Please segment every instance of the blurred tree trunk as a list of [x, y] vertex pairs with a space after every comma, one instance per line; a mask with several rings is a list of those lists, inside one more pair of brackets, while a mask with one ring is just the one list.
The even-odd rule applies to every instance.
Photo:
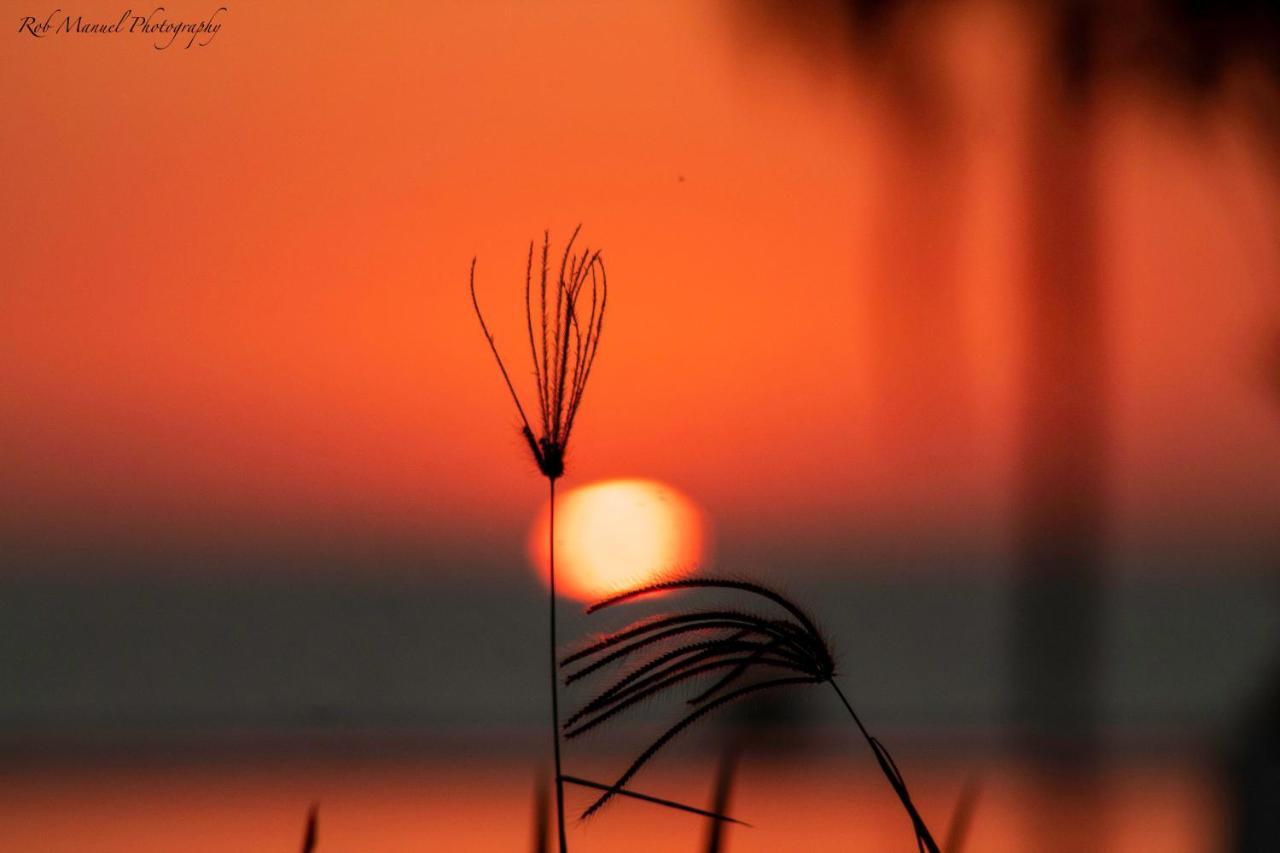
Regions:
[[1096, 820], [1097, 804], [1089, 801], [1099, 758], [1099, 688], [1107, 499], [1107, 333], [1099, 259], [1098, 119], [1087, 32], [1051, 33], [1037, 102], [1031, 113], [1028, 142], [1029, 270], [1025, 303], [1023, 432], [1015, 524], [1015, 573], [1011, 646], [1013, 718], [1021, 747], [1042, 787], [1040, 794], [1059, 806], [1045, 811], [1054, 824], [1037, 831], [1039, 850], [1096, 850], [1102, 842]]
[[[906, 58], [879, 66], [881, 85], [877, 118], [882, 118], [877, 154], [871, 249], [872, 272], [867, 285], [872, 383], [875, 397], [875, 441], [882, 469], [877, 473], [889, 487], [879, 499], [902, 502], [888, 508], [895, 514], [908, 513], [907, 523], [918, 529], [936, 522], [937, 506], [968, 506], [963, 497], [973, 464], [973, 387], [963, 322], [964, 302], [958, 274], [964, 152], [954, 139], [954, 122], [937, 69]], [[905, 36], [886, 33], [883, 49], [909, 56], [921, 47]]]
[[[1226, 787], [1228, 795], [1229, 850], [1233, 853], [1261, 853], [1273, 850], [1280, 835], [1280, 654], [1276, 654], [1261, 682], [1259, 695], [1250, 698], [1233, 732], [1226, 757]], [[1267, 390], [1280, 402], [1280, 328], [1275, 333], [1265, 356], [1263, 379]], [[1280, 139], [1280, 134], [1272, 134], [1271, 140]]]

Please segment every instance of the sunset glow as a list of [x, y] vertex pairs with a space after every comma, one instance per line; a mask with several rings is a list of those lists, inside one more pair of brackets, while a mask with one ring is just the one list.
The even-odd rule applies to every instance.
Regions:
[[38, 4], [12, 2], [1, 56], [0, 221], [0, 755], [0, 853], [555, 852], [560, 853], [923, 851], [958, 853], [1238, 853], [1279, 848], [1280, 749], [1280, 2], [856, 2], [852, 0], [412, 0]]
[[[1013, 24], [976, 18], [954, 36], [975, 61], [965, 91], [990, 97], [1002, 121], [962, 123], [938, 164], [903, 143], [877, 80], [851, 68], [846, 91], [817, 88], [778, 51], [749, 54], [716, 4], [513, 4], [498, 24], [484, 4], [389, 4], [418, 21], [414, 28], [363, 27], [364, 10], [339, 4], [322, 16], [284, 2], [235, 7], [214, 44], [161, 74], [130, 39], [17, 41], [6, 65], [4, 160], [20, 164], [0, 205], [6, 285], [0, 289], [0, 531], [28, 540], [207, 543], [213, 537], [309, 542], [319, 533], [363, 541], [392, 538], [441, 555], [430, 571], [452, 573], [478, 531], [522, 529], [529, 507], [496, 502], [525, 451], [465, 293], [471, 257], [497, 342], [509, 359], [524, 351], [522, 288], [527, 239], [583, 222], [587, 240], [606, 251], [616, 299], [574, 448], [577, 483], [625, 470], [682, 483], [715, 511], [725, 547], [755, 553], [773, 540], [858, 551], [873, 537], [905, 542], [982, 536], [999, 543], [1016, 446], [1024, 233], [1019, 52], [1001, 49]], [[1115, 346], [1115, 497], [1126, 531], [1201, 531], [1216, 548], [1269, 528], [1280, 490], [1271, 401], [1253, 385], [1249, 362], [1280, 262], [1273, 250], [1277, 212], [1261, 153], [1225, 112], [1208, 148], [1155, 106], [1118, 97], [1098, 106], [1107, 235], [1098, 264], [1112, 276], [1108, 333]], [[177, 204], [171, 187], [135, 176], [199, 164], [200, 205]], [[653, 64], [605, 47], [624, 33]], [[544, 50], [550, 38], [591, 47], [588, 55]], [[68, 221], [79, 223], [78, 252], [62, 251]], [[321, 101], [299, 100], [302, 86], [325, 94]], [[254, 139], [252, 161], [234, 152]]]
[[[703, 516], [693, 502], [670, 486], [648, 480], [622, 479], [599, 482], [570, 491], [557, 501], [557, 593], [588, 601], [692, 567], [703, 554], [705, 537]], [[547, 579], [549, 507], [544, 506], [535, 522], [529, 538], [530, 555], [542, 578]]]

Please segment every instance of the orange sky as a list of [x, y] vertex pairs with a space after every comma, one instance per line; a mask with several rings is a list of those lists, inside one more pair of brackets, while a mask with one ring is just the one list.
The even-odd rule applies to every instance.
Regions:
[[[480, 297], [511, 360], [521, 363], [519, 300], [526, 242], [547, 225], [561, 238], [581, 219], [586, 240], [603, 248], [612, 286], [603, 345], [570, 450], [569, 482], [634, 475], [671, 482], [707, 509], [721, 542], [798, 539], [852, 547], [868, 536], [1002, 538], [1016, 420], [1018, 299], [1025, 243], [1022, 178], [1025, 57], [1000, 45], [1009, 22], [985, 4], [937, 26], [942, 67], [955, 92], [947, 154], [927, 161], [901, 126], [883, 80], [855, 67], [827, 73], [760, 39], [718, 3], [406, 3], [316, 11], [313, 3], [232, 3], [218, 38], [204, 49], [156, 51], [132, 38], [3, 38], [0, 227], [0, 523], [10, 536], [305, 537], [316, 531], [460, 548], [480, 530], [498, 531], [517, 547], [543, 493], [468, 305], [465, 271], [476, 253]], [[1277, 174], [1227, 113], [1197, 132], [1176, 111], [1118, 89], [1103, 105], [1103, 264], [1113, 317], [1116, 511], [1122, 538], [1193, 532], [1207, 543], [1258, 541], [1273, 526], [1280, 495], [1280, 407], [1261, 394], [1254, 361], [1278, 301]], [[903, 340], [904, 316], [936, 324]], [[170, 13], [198, 18], [210, 10], [183, 0]], [[83, 2], [81, 13], [119, 13], [112, 2]], [[885, 353], [923, 353], [920, 370]], [[932, 281], [954, 298], [929, 303]]]

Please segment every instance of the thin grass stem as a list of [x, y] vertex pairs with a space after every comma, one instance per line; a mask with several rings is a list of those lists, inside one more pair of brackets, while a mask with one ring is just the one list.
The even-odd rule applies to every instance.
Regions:
[[729, 816], [719, 811], [707, 810], [658, 797], [633, 791], [629, 789], [614, 789], [604, 784], [573, 776], [565, 776], [564, 781], [571, 784], [600, 791], [612, 791], [615, 795], [646, 802], [694, 814], [708, 818], [718, 823], [730, 823], [752, 828], [752, 824]]
[[940, 853], [940, 849], [934, 840], [909, 795], [903, 778], [892, 758], [881, 742], [870, 734], [846, 696], [834, 679], [827, 679], [831, 685], [872, 750], [882, 771], [897, 794], [902, 805], [910, 817], [917, 840], [918, 847], [931, 853]]
[[565, 827], [563, 786], [563, 776], [561, 764], [560, 730], [558, 697], [559, 685], [557, 666], [557, 630], [556, 607], [555, 552], [555, 478], [549, 478], [550, 503], [549, 516], [549, 628], [550, 640], [549, 653], [552, 708], [552, 733], [553, 737], [559, 846], [561, 853], [567, 853], [568, 849]]

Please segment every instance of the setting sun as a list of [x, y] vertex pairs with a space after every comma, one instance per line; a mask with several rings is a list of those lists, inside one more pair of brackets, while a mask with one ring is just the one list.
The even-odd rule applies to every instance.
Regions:
[[[623, 479], [600, 482], [571, 490], [558, 500], [556, 526], [557, 592], [569, 597], [590, 601], [691, 566], [703, 555], [705, 537], [703, 515], [691, 500], [668, 485], [648, 480]], [[548, 559], [548, 507], [544, 505], [533, 525], [529, 541], [529, 554], [545, 583]]]

